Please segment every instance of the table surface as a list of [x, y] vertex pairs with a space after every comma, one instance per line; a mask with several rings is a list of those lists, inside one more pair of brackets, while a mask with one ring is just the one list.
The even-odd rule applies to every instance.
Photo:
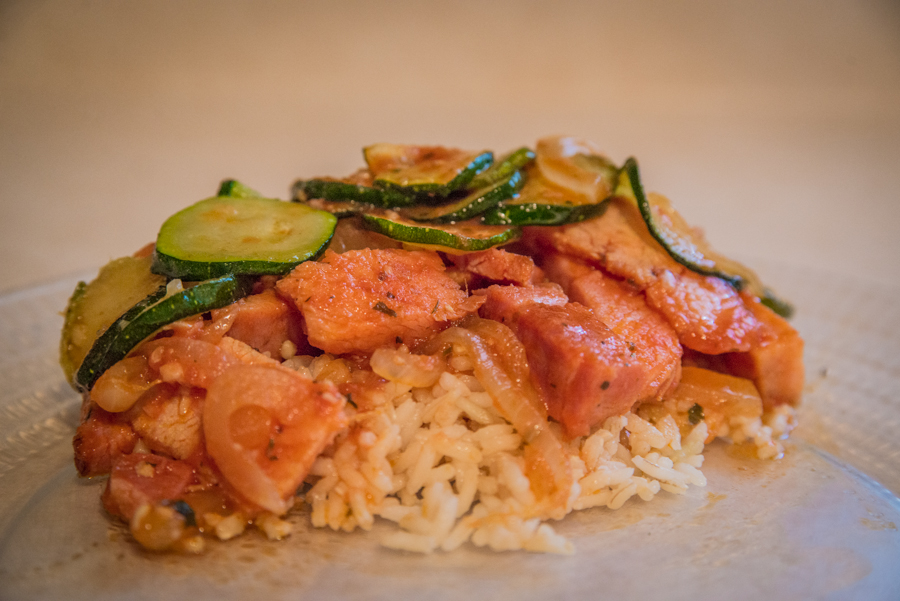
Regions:
[[214, 193], [221, 178], [237, 178], [267, 194], [284, 198], [295, 178], [348, 173], [361, 165], [360, 147], [374, 142], [425, 143], [504, 151], [549, 134], [565, 133], [596, 140], [617, 163], [636, 155], [648, 188], [667, 194], [690, 222], [702, 226], [719, 250], [751, 261], [757, 258], [893, 286], [900, 277], [900, 8], [890, 1], [700, 2], [412, 2], [230, 2], [157, 0], [151, 3], [28, 1], [0, 2], [0, 293], [27, 287], [75, 273], [86, 273], [153, 240], [163, 219], [180, 208]]

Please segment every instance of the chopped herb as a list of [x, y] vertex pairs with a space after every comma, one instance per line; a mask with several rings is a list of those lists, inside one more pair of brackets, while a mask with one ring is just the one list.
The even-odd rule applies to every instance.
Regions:
[[311, 296], [307, 298], [304, 302], [309, 302], [311, 300], [312, 296]]
[[452, 347], [451, 346], [447, 346], [443, 351], [443, 355], [446, 357], [450, 355], [452, 351]]
[[439, 302], [441, 301], [437, 300], [431, 312], [433, 314], [437, 311], [439, 304]]
[[601, 384], [600, 388], [605, 391], [606, 390], [610, 387], [610, 383], [609, 381], [605, 381]]
[[701, 405], [695, 403], [687, 412], [688, 420], [690, 424], [695, 425], [701, 422], [704, 418], [704, 414], [703, 409]]
[[397, 313], [392, 309], [386, 305], [382, 301], [378, 301], [372, 308], [387, 315], [391, 317], [397, 317]]
[[352, 396], [352, 394], [347, 394], [346, 396], [348, 404], [349, 404], [356, 409], [358, 409], [358, 408], [357, 404], [353, 401]]
[[272, 453], [275, 443], [274, 438], [270, 438], [266, 451], [266, 457], [271, 461], [278, 460], [278, 457]]
[[386, 297], [390, 299], [394, 299], [395, 297], [389, 290], [386, 294]]

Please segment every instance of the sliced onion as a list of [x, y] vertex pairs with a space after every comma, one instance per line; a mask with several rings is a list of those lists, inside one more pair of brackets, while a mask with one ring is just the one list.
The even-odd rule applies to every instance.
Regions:
[[473, 361], [475, 374], [493, 400], [495, 407], [516, 429], [526, 441], [525, 455], [534, 492], [542, 497], [539, 512], [555, 519], [565, 515], [574, 479], [564, 446], [558, 435], [548, 423], [546, 409], [530, 381], [528, 365], [524, 347], [507, 326], [495, 321], [474, 318], [466, 321], [466, 328], [452, 327], [444, 331], [423, 346], [424, 353], [435, 354], [451, 345], [460, 346]]
[[412, 354], [404, 347], [394, 349], [386, 348], [377, 349], [371, 356], [370, 365], [374, 372], [385, 379], [414, 387], [429, 387], [435, 384], [446, 367], [446, 362], [436, 355], [422, 355]]
[[536, 147], [536, 164], [541, 174], [547, 181], [584, 197], [587, 204], [598, 203], [611, 194], [609, 182], [604, 178], [611, 164], [594, 143], [570, 137], [547, 137], [538, 141]]
[[91, 399], [104, 410], [114, 413], [124, 412], [132, 407], [142, 395], [159, 381], [154, 370], [151, 370], [146, 358], [142, 356], [134, 356], [122, 360], [115, 364], [98, 378], [91, 391]]

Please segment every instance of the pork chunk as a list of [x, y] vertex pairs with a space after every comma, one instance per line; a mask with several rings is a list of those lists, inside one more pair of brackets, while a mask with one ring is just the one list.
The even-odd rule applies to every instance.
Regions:
[[271, 288], [259, 294], [248, 296], [224, 308], [212, 311], [213, 320], [232, 319], [227, 335], [247, 344], [262, 353], [267, 353], [273, 357], [278, 357], [283, 343], [288, 340], [298, 347], [305, 345], [305, 337], [302, 331], [300, 314], [295, 307], [278, 296]]
[[328, 250], [321, 261], [302, 263], [276, 285], [282, 295], [292, 299], [303, 315], [309, 343], [329, 353], [369, 353], [380, 347], [395, 345], [398, 340], [408, 344], [426, 338], [455, 321], [475, 312], [483, 301], [481, 297], [469, 297], [446, 273], [440, 257], [435, 252], [382, 249], [349, 251], [339, 255]]
[[187, 463], [152, 454], [135, 453], [118, 457], [113, 465], [107, 485], [102, 497], [103, 504], [107, 511], [124, 519], [129, 522], [139, 507], [146, 504], [154, 505], [163, 501], [181, 498], [194, 478], [194, 471]]
[[484, 251], [455, 255], [448, 255], [449, 259], [457, 269], [468, 276], [461, 279], [467, 282], [472, 289], [480, 288], [488, 284], [514, 284], [522, 286], [535, 282], [538, 272], [532, 259], [524, 255], [515, 254], [496, 248], [492, 248]]
[[675, 330], [684, 346], [708, 354], [750, 350], [756, 344], [761, 324], [733, 288], [717, 278], [702, 276], [688, 270], [673, 260], [651, 236], [636, 209], [624, 203], [613, 202], [601, 217], [557, 228], [527, 228], [526, 241], [537, 252], [559, 253], [585, 261], [634, 286], [636, 290], [645, 292], [646, 302], [661, 314]]
[[569, 436], [587, 435], [592, 427], [609, 417], [630, 411], [647, 382], [647, 370], [634, 359], [628, 345], [595, 317], [588, 308], [576, 303], [570, 303], [564, 306], [535, 304], [520, 314], [513, 328], [525, 348], [534, 383], [546, 402], [549, 415], [561, 423]]
[[570, 301], [558, 284], [548, 283], [543, 285], [533, 286], [507, 286], [493, 285], [485, 289], [478, 291], [477, 295], [485, 297], [485, 301], [479, 311], [480, 315], [485, 318], [500, 322], [512, 327], [517, 320], [521, 312], [536, 304], [558, 306], [564, 306]]
[[682, 348], [675, 330], [658, 312], [649, 307], [644, 297], [630, 286], [614, 279], [580, 261], [556, 254], [548, 257], [545, 263], [545, 270], [550, 278], [561, 283], [572, 301], [580, 303], [590, 308], [596, 317], [627, 343], [635, 360], [646, 368], [648, 378], [644, 389], [640, 394], [641, 400], [659, 399], [678, 384], [681, 368]]
[[752, 300], [747, 303], [753, 313], [764, 325], [760, 343], [746, 353], [730, 353], [724, 356], [728, 371], [738, 376], [751, 379], [759, 391], [766, 409], [782, 404], [797, 405], [800, 400], [804, 384], [803, 341], [798, 332], [782, 318], [756, 300]]
[[138, 439], [130, 424], [124, 422], [120, 415], [107, 412], [93, 403], [84, 421], [78, 426], [73, 441], [75, 466], [81, 476], [95, 476], [109, 473], [115, 459], [132, 451]]

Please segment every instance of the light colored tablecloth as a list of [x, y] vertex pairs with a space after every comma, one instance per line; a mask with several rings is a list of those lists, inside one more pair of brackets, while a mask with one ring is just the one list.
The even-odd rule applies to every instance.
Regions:
[[432, 143], [502, 151], [553, 133], [570, 133], [598, 141], [618, 163], [631, 154], [639, 158], [647, 187], [662, 192], [723, 251], [891, 283], [900, 279], [900, 8], [890, 1], [642, 2], [209, 2], [6, 1], [0, 4], [0, 291], [9, 291], [78, 272], [87, 272], [152, 240], [165, 216], [212, 193], [221, 179], [234, 176], [268, 194], [284, 197], [295, 177], [349, 173], [361, 164], [360, 147], [379, 141]]

